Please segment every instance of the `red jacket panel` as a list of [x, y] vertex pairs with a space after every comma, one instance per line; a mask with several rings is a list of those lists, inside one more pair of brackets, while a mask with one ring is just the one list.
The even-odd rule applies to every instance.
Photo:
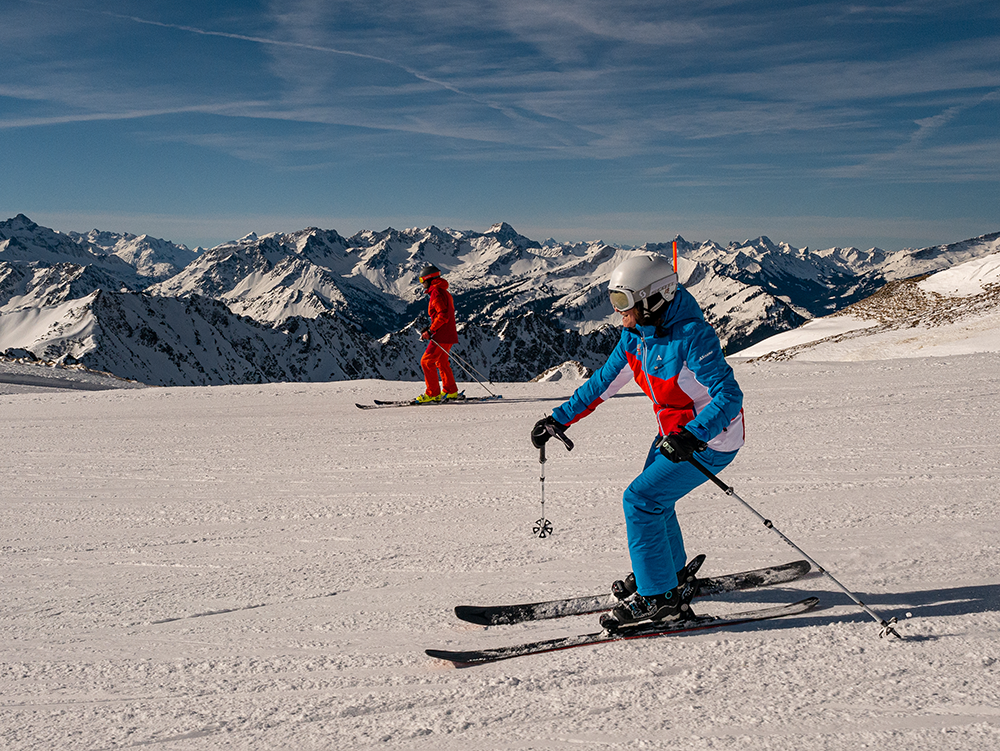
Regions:
[[437, 342], [441, 344], [457, 344], [458, 341], [454, 302], [451, 294], [447, 291], [449, 286], [448, 281], [440, 277], [432, 280], [429, 285], [427, 292], [429, 296], [428, 313], [431, 321], [430, 326], [430, 336]]

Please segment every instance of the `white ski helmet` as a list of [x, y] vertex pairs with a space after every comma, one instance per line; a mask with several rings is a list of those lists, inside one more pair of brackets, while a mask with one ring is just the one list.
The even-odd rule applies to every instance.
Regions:
[[670, 260], [661, 256], [651, 255], [632, 256], [615, 268], [611, 275], [609, 285], [609, 293], [612, 305], [618, 312], [624, 312], [638, 305], [645, 317], [657, 312], [675, 297], [677, 286], [677, 275]]

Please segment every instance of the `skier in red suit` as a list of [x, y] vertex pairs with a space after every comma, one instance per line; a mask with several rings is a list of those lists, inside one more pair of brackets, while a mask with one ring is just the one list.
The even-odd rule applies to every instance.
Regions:
[[432, 265], [428, 265], [422, 270], [419, 280], [429, 297], [428, 308], [430, 324], [422, 333], [421, 338], [429, 341], [421, 360], [421, 366], [425, 377], [426, 391], [416, 399], [420, 402], [430, 402], [461, 398], [449, 360], [449, 351], [458, 342], [454, 302], [452, 296], [448, 291], [449, 283], [442, 277], [439, 269]]

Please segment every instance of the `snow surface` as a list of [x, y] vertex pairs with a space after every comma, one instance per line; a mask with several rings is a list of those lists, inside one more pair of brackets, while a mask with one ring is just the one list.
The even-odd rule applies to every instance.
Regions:
[[737, 358], [751, 358], [850, 332], [872, 327], [878, 322], [847, 314], [812, 319], [795, 329], [779, 333], [739, 352]]
[[[545, 512], [556, 533], [541, 541], [530, 534], [540, 509], [538, 453], [528, 443], [529, 427], [570, 393], [574, 381], [496, 384], [503, 401], [362, 412], [353, 403], [415, 395], [419, 384], [380, 381], [87, 391], [33, 387], [0, 394], [4, 425], [0, 439], [3, 599], [0, 612], [0, 747], [6, 749], [643, 749], [994, 749], [1000, 746], [1000, 517], [996, 492], [1000, 450], [1000, 353], [859, 362], [759, 362], [734, 365], [746, 397], [748, 444], [723, 477], [746, 500], [881, 615], [900, 617], [903, 640], [878, 639], [879, 626], [820, 574], [787, 586], [696, 602], [695, 610], [713, 614], [818, 594], [822, 608], [807, 615], [719, 632], [588, 647], [461, 670], [428, 658], [422, 650], [500, 645], [595, 630], [596, 616], [485, 629], [456, 621], [451, 607], [597, 593], [629, 570], [619, 495], [640, 467], [654, 427], [648, 400], [632, 387], [571, 429], [575, 451], [554, 446], [546, 463]], [[706, 574], [735, 571], [800, 557], [733, 499], [707, 484], [678, 504], [689, 553], [707, 553]]]
[[922, 289], [944, 295], [955, 296], [969, 296], [984, 293], [986, 285], [1000, 283], [1000, 253], [985, 256], [933, 274], [918, 284]]
[[48, 392], [55, 390], [79, 390], [92, 391], [129, 388], [149, 388], [145, 384], [117, 377], [111, 374], [89, 370], [79, 365], [64, 365], [52, 362], [19, 360], [0, 358], [0, 395], [23, 393]]

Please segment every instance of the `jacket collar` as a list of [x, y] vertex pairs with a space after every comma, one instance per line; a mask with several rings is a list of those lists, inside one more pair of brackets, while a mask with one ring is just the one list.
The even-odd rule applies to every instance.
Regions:
[[425, 291], [428, 295], [437, 288], [447, 290], [449, 286], [448, 281], [442, 277], [434, 277], [429, 283]]
[[647, 339], [665, 335], [667, 330], [676, 323], [692, 320], [704, 320], [703, 312], [694, 297], [679, 284], [674, 298], [666, 307], [656, 325], [637, 325], [632, 331]]

